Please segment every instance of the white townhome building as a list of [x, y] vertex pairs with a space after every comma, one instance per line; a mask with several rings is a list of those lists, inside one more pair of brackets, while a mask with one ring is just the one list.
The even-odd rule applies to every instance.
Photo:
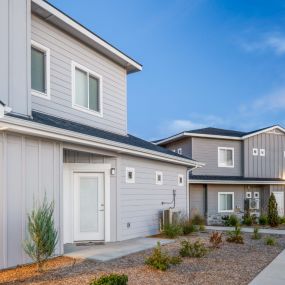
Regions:
[[27, 214], [33, 209], [34, 205], [46, 195], [49, 201], [55, 201], [55, 224], [59, 231], [59, 242], [56, 254], [63, 254], [64, 243], [95, 240], [109, 242], [129, 239], [157, 233], [159, 228], [159, 212], [168, 207], [161, 202], [172, 200], [173, 189], [176, 190], [176, 209], [187, 212], [187, 171], [192, 168], [202, 166], [199, 163], [131, 135], [127, 134], [127, 101], [126, 86], [128, 74], [141, 71], [143, 66], [45, 1], [39, 0], [0, 0], [0, 33], [1, 37], [0, 54], [0, 193], [0, 270], [30, 261], [22, 249], [22, 242], [27, 236]]

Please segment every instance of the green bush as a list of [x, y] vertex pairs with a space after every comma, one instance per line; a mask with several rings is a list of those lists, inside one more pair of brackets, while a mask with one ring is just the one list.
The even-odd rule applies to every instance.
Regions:
[[243, 236], [241, 232], [241, 230], [239, 226], [237, 226], [236, 225], [235, 230], [231, 231], [228, 232], [228, 238], [226, 239], [228, 242], [240, 244], [244, 244]]
[[199, 240], [195, 241], [197, 242], [192, 243], [189, 241], [184, 240], [181, 243], [180, 255], [183, 257], [203, 257], [208, 251], [204, 243], [203, 243]]
[[276, 239], [270, 236], [269, 236], [265, 238], [265, 244], [271, 246], [277, 245], [276, 244]]
[[37, 208], [33, 210], [28, 216], [28, 228], [29, 238], [23, 242], [23, 247], [24, 251], [28, 254], [30, 258], [36, 262], [38, 267], [38, 271], [42, 271], [44, 264], [47, 260], [53, 254], [58, 241], [58, 233], [55, 228], [53, 215], [54, 213], [54, 202], [48, 203], [46, 197], [45, 197], [42, 204]]
[[187, 235], [192, 233], [196, 231], [196, 227], [194, 226], [190, 220], [186, 220], [188, 221], [182, 221], [180, 224], [181, 228], [182, 226], [182, 231], [184, 235]]
[[128, 276], [123, 274], [122, 275], [118, 274], [112, 274], [108, 275], [105, 275], [99, 278], [95, 279], [90, 282], [90, 285], [127, 285], [128, 283]]
[[279, 222], [278, 211], [277, 207], [277, 203], [275, 197], [273, 193], [271, 193], [268, 203], [268, 222], [271, 227], [275, 227], [278, 226]]
[[259, 224], [262, 225], [267, 225], [268, 224], [268, 220], [267, 215], [263, 214], [261, 214], [259, 218]]
[[181, 262], [181, 258], [178, 256], [173, 256], [175, 257], [170, 256], [165, 252], [162, 251], [160, 243], [158, 241], [157, 246], [154, 250], [153, 249], [152, 255], [148, 257], [145, 261], [145, 265], [146, 264], [156, 269], [164, 271], [168, 269], [171, 265], [175, 265], [180, 263]]
[[285, 217], [283, 216], [284, 217], [279, 217], [279, 224], [285, 224]]
[[230, 226], [235, 227], [239, 224], [239, 220], [237, 216], [233, 214], [232, 214], [227, 218], [229, 219], [225, 219], [224, 217], [225, 223], [224, 221], [225, 226]]
[[191, 219], [193, 225], [205, 225], [205, 218], [202, 216], [198, 214], [195, 214], [192, 219], [192, 221]]
[[200, 232], [204, 232], [206, 230], [205, 225], [199, 225], [199, 230]]
[[252, 239], [257, 240], [261, 238], [261, 236], [259, 232], [259, 229], [256, 227], [255, 227], [253, 232]]
[[163, 233], [169, 238], [173, 239], [177, 237], [178, 236], [183, 234], [183, 229], [180, 224], [169, 224], [164, 226]]
[[253, 222], [253, 217], [248, 213], [249, 214], [245, 214], [243, 218], [243, 224], [244, 224], [248, 226], [252, 226], [254, 221]]

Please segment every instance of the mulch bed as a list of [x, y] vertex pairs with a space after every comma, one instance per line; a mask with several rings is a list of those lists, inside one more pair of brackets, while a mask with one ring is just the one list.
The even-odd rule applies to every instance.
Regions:
[[[220, 249], [211, 250], [204, 258], [184, 258], [182, 263], [173, 267], [165, 272], [158, 271], [150, 268], [144, 265], [144, 259], [150, 254], [152, 250], [148, 250], [141, 253], [134, 254], [109, 262], [101, 262], [77, 260], [65, 257], [61, 257], [50, 260], [47, 264], [44, 273], [37, 273], [34, 265], [23, 266], [18, 268], [4, 271], [0, 271], [0, 284], [88, 284], [93, 279], [104, 274], [113, 273], [123, 273], [128, 275], [129, 279], [129, 285], [152, 285], [161, 284], [165, 285], [180, 284], [239, 284], [237, 285], [247, 284], [266, 266], [285, 248], [285, 237], [274, 235], [277, 241], [277, 246], [266, 246], [263, 241], [266, 235], [262, 235], [262, 240], [252, 240], [249, 234], [244, 234], [245, 244], [241, 245], [224, 242]], [[195, 235], [186, 237], [181, 237], [174, 243], [163, 246], [163, 249], [174, 255], [178, 254], [181, 240], [186, 239], [193, 241], [197, 239], [202, 239], [207, 244], [210, 233], [200, 233]]]

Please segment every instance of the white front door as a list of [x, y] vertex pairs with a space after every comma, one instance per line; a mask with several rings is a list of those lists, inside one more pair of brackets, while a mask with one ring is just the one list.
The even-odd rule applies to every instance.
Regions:
[[104, 173], [74, 173], [74, 241], [83, 241], [104, 240]]
[[284, 215], [284, 192], [273, 192], [274, 195], [277, 203], [278, 213], [278, 215], [283, 217]]

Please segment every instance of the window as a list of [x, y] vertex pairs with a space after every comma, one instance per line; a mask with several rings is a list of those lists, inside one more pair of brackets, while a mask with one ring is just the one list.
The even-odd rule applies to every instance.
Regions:
[[38, 43], [32, 41], [31, 52], [31, 83], [32, 95], [39, 96], [46, 99], [50, 99], [50, 50]]
[[258, 149], [257, 148], [253, 148], [253, 153], [252, 151], [253, 156], [258, 156]]
[[72, 84], [72, 92], [73, 108], [89, 113], [100, 116], [103, 114], [102, 109], [102, 77], [94, 72], [80, 65], [73, 62], [72, 65], [72, 71], [73, 75]]
[[221, 212], [233, 212], [234, 210], [234, 193], [232, 192], [218, 192], [218, 211]]
[[163, 183], [163, 173], [159, 171], [156, 171], [156, 184], [158, 185], [162, 185]]
[[234, 167], [234, 148], [224, 147], [219, 147], [218, 150], [218, 167]]
[[265, 156], [265, 149], [260, 149], [260, 156]]
[[178, 154], [182, 155], [182, 148], [178, 148], [177, 151]]
[[178, 176], [178, 186], [184, 186], [184, 175], [180, 174]]
[[133, 168], [127, 167], [126, 170], [126, 183], [135, 183], [135, 169]]

